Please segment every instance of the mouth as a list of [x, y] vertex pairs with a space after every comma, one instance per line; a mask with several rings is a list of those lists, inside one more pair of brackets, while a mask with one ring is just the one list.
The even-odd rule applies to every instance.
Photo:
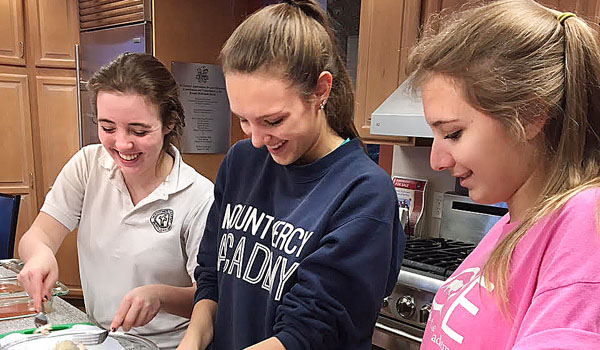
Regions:
[[468, 172], [462, 174], [456, 175], [452, 174], [452, 176], [458, 178], [461, 182], [469, 178], [473, 173], [472, 171], [468, 171]]
[[129, 154], [124, 154], [118, 151], [116, 151], [120, 158], [126, 161], [132, 161], [138, 158], [141, 153]]
[[276, 144], [271, 146], [267, 145], [267, 148], [270, 150], [275, 151], [282, 147], [288, 141], [282, 141]]

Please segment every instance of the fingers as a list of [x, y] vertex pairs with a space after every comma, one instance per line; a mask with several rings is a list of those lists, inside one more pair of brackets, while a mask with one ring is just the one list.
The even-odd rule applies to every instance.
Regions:
[[20, 284], [24, 287], [26, 291], [33, 301], [33, 306], [37, 312], [41, 311], [41, 305], [44, 299], [44, 295], [48, 296], [48, 292], [46, 290], [44, 286], [44, 279], [42, 274], [36, 271], [24, 270], [17, 276], [17, 278]]
[[139, 298], [131, 298], [127, 296], [123, 298], [123, 299], [111, 323], [110, 328], [113, 331], [117, 330], [121, 326], [125, 332], [129, 331], [131, 328], [145, 325], [151, 321], [158, 312], [158, 308], [155, 312], [151, 304]]
[[[125, 296], [122, 300], [114, 316], [110, 326], [110, 330], [112, 331], [116, 331], [122, 325], [129, 310], [131, 304], [131, 300]], [[123, 330], [127, 331], [130, 329], [125, 329]]]

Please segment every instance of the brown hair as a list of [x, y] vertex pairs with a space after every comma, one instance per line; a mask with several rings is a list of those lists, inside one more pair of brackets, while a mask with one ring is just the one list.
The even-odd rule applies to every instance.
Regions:
[[183, 129], [185, 125], [183, 107], [179, 99], [178, 85], [166, 67], [152, 55], [140, 53], [124, 53], [102, 67], [92, 76], [88, 83], [88, 89], [91, 93], [91, 100], [95, 119], [97, 115], [97, 96], [100, 91], [110, 92], [131, 93], [140, 95], [158, 107], [160, 119], [164, 128], [172, 125], [172, 131], [164, 136], [162, 150], [164, 151], [172, 144], [179, 146]]
[[333, 81], [325, 112], [329, 126], [342, 138], [358, 138], [359, 136], [353, 121], [354, 96], [349, 76], [337, 48], [328, 16], [314, 0], [289, 0], [281, 3], [265, 7], [248, 17], [233, 33], [222, 48], [220, 58], [225, 74], [229, 72], [251, 73], [263, 69], [279, 73], [302, 93], [306, 101], [310, 101], [311, 95], [314, 93], [319, 75], [324, 71], [329, 71], [333, 77]]
[[413, 86], [418, 87], [433, 74], [441, 74], [452, 79], [461, 90], [468, 103], [478, 110], [500, 121], [516, 136], [524, 139], [525, 126], [541, 117], [546, 119], [539, 148], [542, 155], [552, 167], [548, 170], [544, 185], [533, 207], [529, 209], [518, 227], [495, 247], [483, 269], [484, 279], [494, 283], [504, 307], [508, 304], [507, 283], [511, 256], [520, 239], [537, 221], [557, 210], [571, 197], [587, 188], [600, 186], [600, 50], [597, 31], [580, 18], [570, 17], [559, 23], [560, 12], [542, 6], [531, 0], [502, 0], [465, 10], [442, 24], [439, 30], [427, 29], [409, 57], [409, 71], [413, 71]]

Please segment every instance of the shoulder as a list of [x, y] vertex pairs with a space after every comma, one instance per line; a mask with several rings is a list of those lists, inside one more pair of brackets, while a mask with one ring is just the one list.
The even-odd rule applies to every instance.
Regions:
[[396, 195], [391, 177], [365, 153], [363, 149], [359, 147], [350, 152], [333, 166], [329, 176], [333, 176], [342, 181], [351, 183], [359, 189], [363, 191], [370, 192], [380, 195], [385, 193]]
[[548, 217], [546, 224], [553, 228], [570, 231], [574, 229], [580, 231], [584, 230], [594, 235], [598, 235], [599, 219], [598, 215], [600, 207], [600, 188], [591, 188], [581, 191], [572, 197], [560, 208], [553, 214]]
[[593, 188], [581, 192], [571, 198], [555, 213], [547, 219], [537, 223], [531, 230], [534, 235], [526, 240], [529, 244], [539, 246], [543, 250], [541, 267], [548, 282], [551, 287], [580, 282], [600, 282], [600, 234], [599, 228], [600, 224], [598, 214], [599, 210], [600, 188]]

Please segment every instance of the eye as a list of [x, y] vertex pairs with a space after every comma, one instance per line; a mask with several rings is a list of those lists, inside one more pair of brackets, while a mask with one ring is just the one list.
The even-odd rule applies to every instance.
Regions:
[[271, 121], [265, 120], [265, 123], [270, 126], [275, 126], [281, 123], [283, 119], [284, 118], [281, 118], [274, 121]]
[[116, 129], [112, 128], [101, 126], [101, 128], [104, 132], [109, 133], [115, 132], [113, 131]]
[[136, 136], [143, 136], [147, 134], [149, 132], [147, 131], [137, 131], [133, 130], [132, 133]]
[[444, 139], [447, 139], [456, 140], [461, 136], [462, 130], [459, 130], [452, 133], [448, 134], [444, 136]]

